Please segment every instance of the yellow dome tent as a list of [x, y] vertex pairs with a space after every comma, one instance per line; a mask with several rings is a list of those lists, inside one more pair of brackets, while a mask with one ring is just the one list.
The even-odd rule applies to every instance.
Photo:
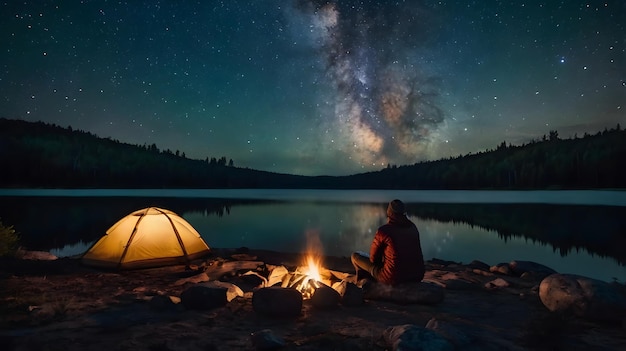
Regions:
[[154, 267], [177, 264], [185, 264], [194, 259], [199, 258], [209, 253], [210, 249], [198, 233], [189, 223], [172, 211], [155, 207], [151, 207], [133, 212], [120, 220], [108, 229], [106, 233], [83, 254], [82, 262], [87, 265], [106, 268], [130, 269]]

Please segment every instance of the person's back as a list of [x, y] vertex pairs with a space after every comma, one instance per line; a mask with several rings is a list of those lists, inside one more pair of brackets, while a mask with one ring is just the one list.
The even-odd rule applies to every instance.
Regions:
[[388, 222], [377, 230], [371, 245], [369, 256], [356, 252], [351, 255], [351, 261], [355, 268], [355, 279], [359, 280], [359, 272], [363, 271], [380, 282], [393, 285], [408, 282], [418, 282], [422, 280], [425, 272], [423, 257], [420, 241], [419, 232], [415, 224], [406, 217], [404, 204], [397, 199], [390, 202], [387, 208]]
[[374, 258], [374, 262], [383, 265], [377, 273], [377, 279], [382, 282], [389, 284], [397, 284], [405, 282], [418, 282], [422, 280], [424, 275], [424, 267], [423, 256], [420, 243], [419, 232], [416, 226], [404, 216], [394, 216], [389, 222], [378, 229], [373, 241], [370, 254]]

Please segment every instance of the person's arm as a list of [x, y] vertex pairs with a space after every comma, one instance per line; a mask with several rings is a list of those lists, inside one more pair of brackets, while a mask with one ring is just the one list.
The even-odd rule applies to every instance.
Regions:
[[378, 263], [382, 262], [382, 257], [383, 251], [382, 247], [383, 241], [382, 234], [378, 230], [375, 235], [372, 243], [370, 249], [370, 261], [375, 264]]

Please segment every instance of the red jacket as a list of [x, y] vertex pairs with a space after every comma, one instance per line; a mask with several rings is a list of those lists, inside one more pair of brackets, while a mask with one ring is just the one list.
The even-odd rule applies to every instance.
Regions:
[[379, 268], [375, 275], [376, 280], [384, 283], [393, 285], [405, 282], [418, 282], [422, 280], [424, 275], [424, 266], [423, 255], [420, 242], [419, 232], [415, 224], [403, 215], [400, 216], [390, 217], [388, 223], [380, 227], [376, 233], [370, 249], [370, 260]]

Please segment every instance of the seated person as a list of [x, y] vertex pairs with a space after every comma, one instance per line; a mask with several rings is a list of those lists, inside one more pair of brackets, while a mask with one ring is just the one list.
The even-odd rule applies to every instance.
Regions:
[[377, 281], [385, 284], [394, 285], [406, 282], [420, 282], [423, 278], [425, 270], [418, 229], [415, 224], [405, 216], [405, 207], [402, 201], [396, 199], [390, 202], [387, 208], [388, 223], [378, 228], [370, 248], [369, 256], [356, 252], [352, 254], [351, 259], [356, 271], [356, 281], [364, 277], [363, 271], [370, 275]]

